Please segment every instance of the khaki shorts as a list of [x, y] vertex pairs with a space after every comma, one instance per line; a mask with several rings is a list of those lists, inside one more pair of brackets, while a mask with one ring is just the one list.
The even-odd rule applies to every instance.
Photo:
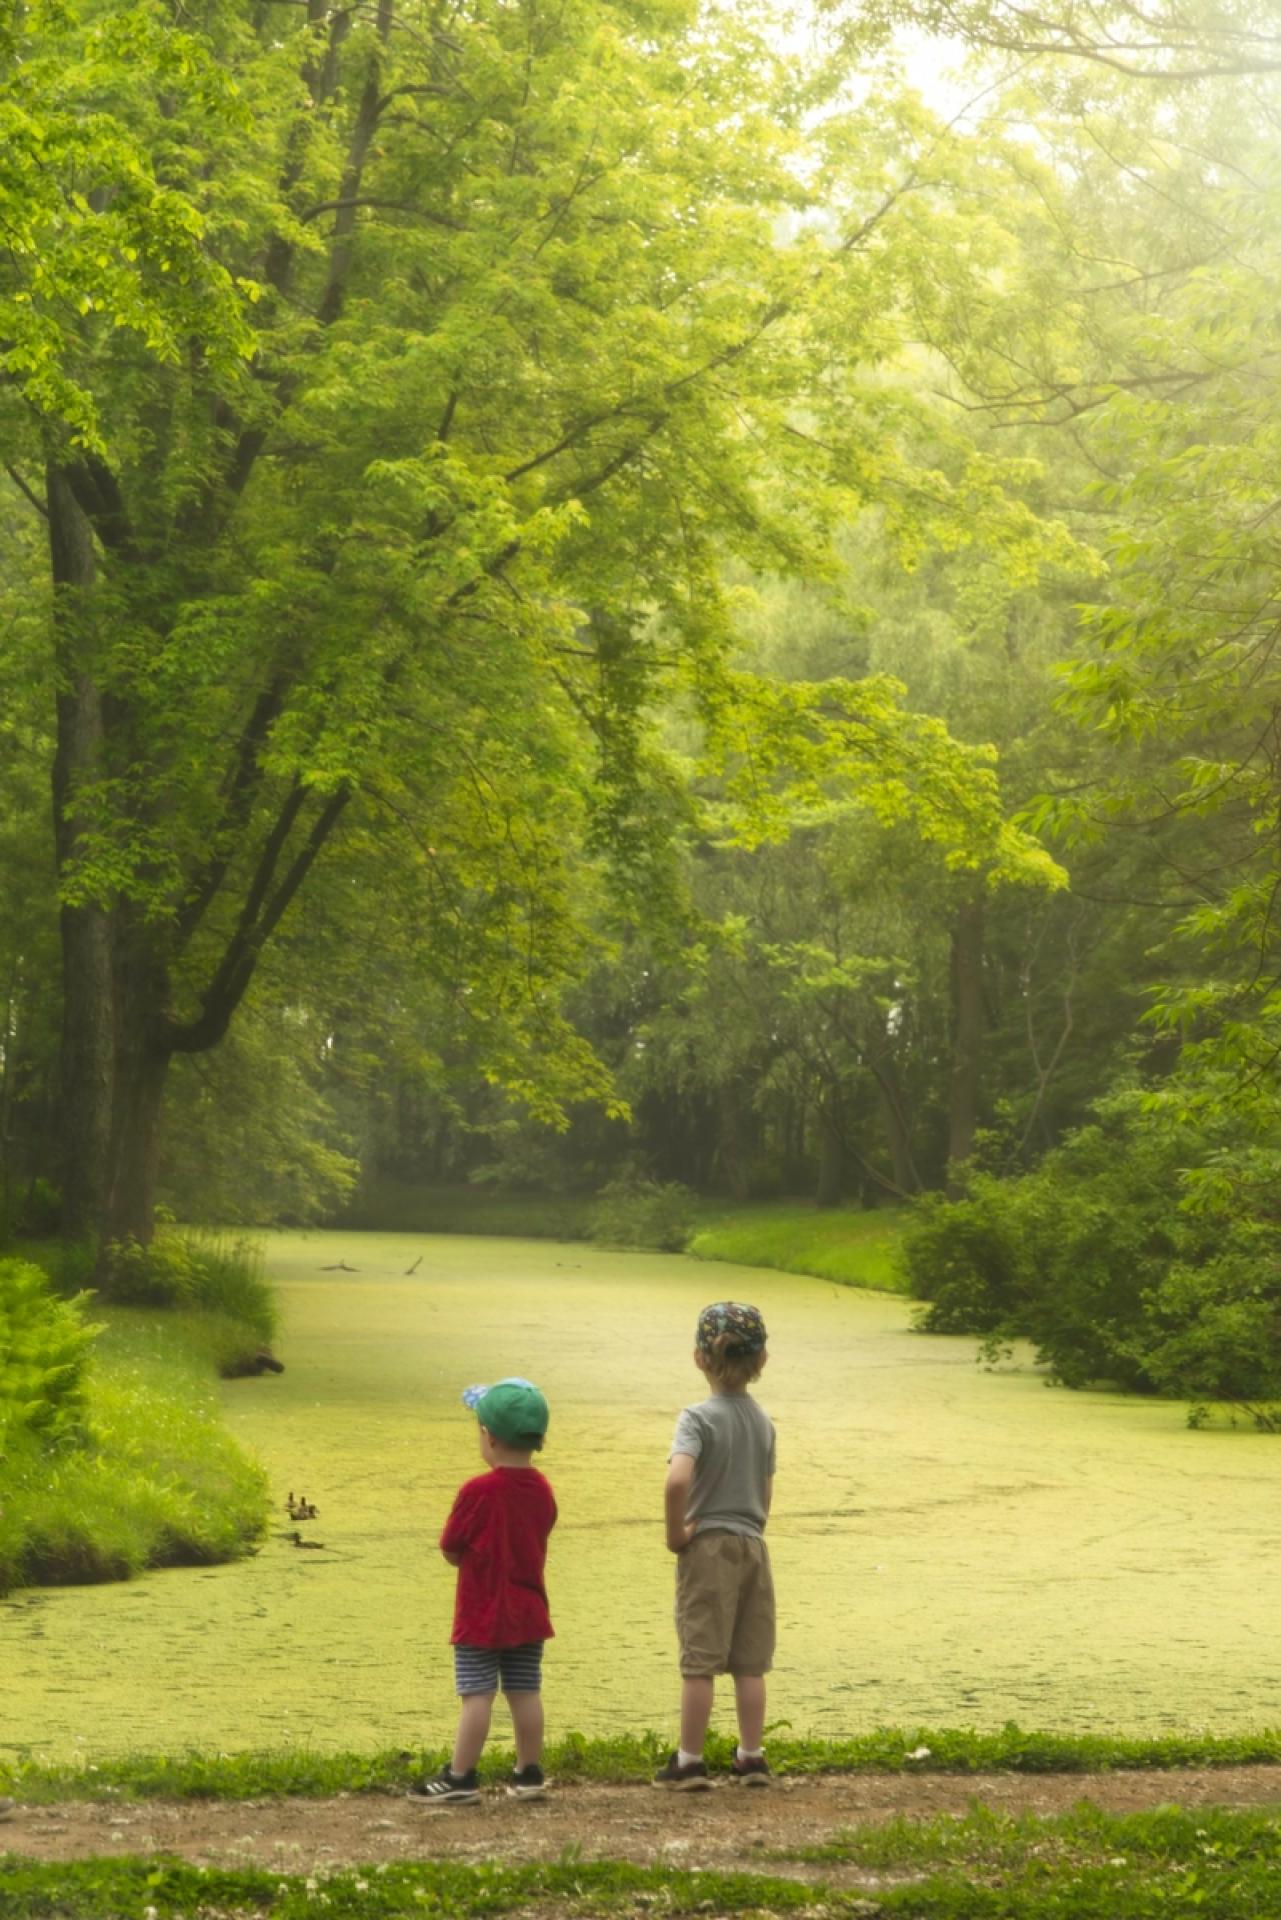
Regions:
[[680, 1669], [683, 1677], [708, 1676], [723, 1672], [738, 1675], [761, 1675], [771, 1669], [775, 1644], [775, 1602], [768, 1551], [761, 1537], [711, 1529], [696, 1534], [677, 1561], [675, 1617], [680, 1650]]

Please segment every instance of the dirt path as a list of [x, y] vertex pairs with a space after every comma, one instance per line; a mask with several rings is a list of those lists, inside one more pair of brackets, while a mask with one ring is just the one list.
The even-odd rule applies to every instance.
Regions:
[[771, 1850], [818, 1844], [843, 1828], [904, 1815], [916, 1818], [965, 1812], [972, 1799], [1006, 1812], [1054, 1813], [1087, 1798], [1111, 1812], [1135, 1811], [1168, 1803], [1241, 1807], [1281, 1805], [1281, 1766], [1229, 1769], [1028, 1776], [1001, 1774], [970, 1776], [843, 1775], [777, 1781], [765, 1792], [725, 1783], [709, 1794], [664, 1794], [645, 1786], [567, 1786], [539, 1802], [517, 1803], [494, 1791], [473, 1806], [434, 1808], [384, 1794], [234, 1802], [150, 1801], [125, 1805], [77, 1804], [16, 1809], [0, 1829], [0, 1850], [54, 1862], [92, 1855], [168, 1853], [198, 1864], [255, 1865], [292, 1873], [385, 1862], [442, 1859], [516, 1862], [554, 1860], [569, 1851], [578, 1857], [719, 1869], [749, 1869], [839, 1880], [832, 1870], [771, 1861]]

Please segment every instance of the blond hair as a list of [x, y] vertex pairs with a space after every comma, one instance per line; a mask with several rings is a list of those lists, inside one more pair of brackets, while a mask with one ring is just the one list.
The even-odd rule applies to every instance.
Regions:
[[699, 1359], [710, 1384], [722, 1391], [734, 1393], [742, 1392], [761, 1375], [767, 1356], [767, 1349], [762, 1348], [750, 1353], [731, 1353], [726, 1350], [735, 1344], [735, 1336], [727, 1331], [716, 1336], [709, 1348], [700, 1350]]

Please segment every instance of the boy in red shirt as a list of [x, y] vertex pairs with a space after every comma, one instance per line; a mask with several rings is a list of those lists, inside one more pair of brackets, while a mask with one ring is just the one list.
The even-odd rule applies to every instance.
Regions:
[[517, 1766], [507, 1790], [514, 1798], [540, 1797], [546, 1785], [541, 1766], [543, 1715], [540, 1688], [543, 1642], [553, 1635], [544, 1583], [546, 1543], [558, 1513], [550, 1484], [532, 1464], [532, 1454], [542, 1448], [549, 1418], [546, 1399], [528, 1380], [510, 1378], [488, 1387], [469, 1387], [461, 1396], [479, 1420], [480, 1452], [490, 1470], [465, 1482], [458, 1492], [440, 1540], [441, 1553], [458, 1571], [452, 1639], [461, 1712], [452, 1758], [437, 1777], [414, 1784], [410, 1794], [437, 1803], [471, 1803], [480, 1798], [476, 1768], [489, 1731], [493, 1703], [500, 1679], [513, 1721]]

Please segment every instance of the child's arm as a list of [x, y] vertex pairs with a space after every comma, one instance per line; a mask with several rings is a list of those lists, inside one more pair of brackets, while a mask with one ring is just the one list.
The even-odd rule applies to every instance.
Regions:
[[666, 1541], [669, 1550], [677, 1554], [683, 1552], [693, 1536], [694, 1527], [686, 1518], [686, 1502], [695, 1467], [694, 1455], [675, 1453], [670, 1458], [665, 1490]]
[[438, 1543], [441, 1553], [449, 1565], [457, 1567], [461, 1562], [469, 1544], [475, 1507], [475, 1499], [466, 1485], [456, 1497]]

